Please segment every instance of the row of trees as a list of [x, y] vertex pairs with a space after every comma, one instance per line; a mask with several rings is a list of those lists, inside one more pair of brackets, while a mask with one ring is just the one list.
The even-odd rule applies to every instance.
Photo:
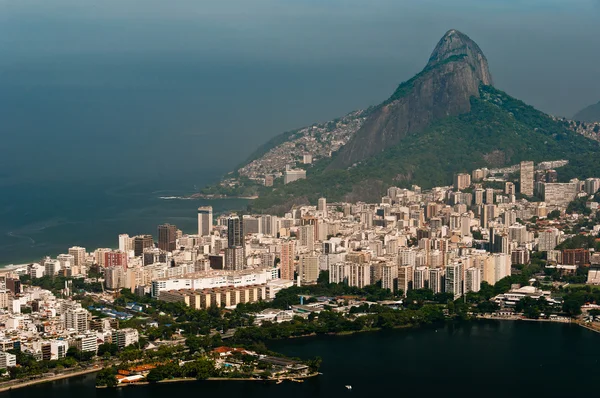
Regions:
[[57, 360], [46, 360], [38, 361], [30, 354], [17, 349], [7, 351], [16, 356], [17, 366], [8, 368], [9, 377], [12, 379], [19, 379], [38, 376], [53, 371], [61, 371], [65, 369], [72, 369], [83, 363], [89, 363], [95, 355], [93, 352], [82, 352], [73, 347], [68, 349], [65, 357]]
[[147, 376], [146, 380], [150, 382], [157, 382], [165, 379], [182, 378], [195, 378], [198, 380], [203, 380], [212, 377], [219, 376], [219, 372], [215, 367], [214, 362], [206, 358], [200, 358], [186, 363], [181, 366], [180, 367], [177, 361], [170, 361], [151, 370]]
[[425, 305], [417, 310], [396, 310], [381, 306], [375, 305], [370, 307], [365, 315], [355, 316], [348, 316], [342, 313], [329, 310], [322, 311], [317, 315], [311, 313], [308, 318], [294, 317], [290, 322], [277, 323], [265, 322], [259, 327], [255, 326], [237, 329], [233, 341], [239, 344], [250, 344], [268, 340], [302, 336], [314, 334], [326, 334], [381, 329], [389, 329], [398, 327], [415, 326], [431, 324], [445, 320], [442, 308], [436, 305]]

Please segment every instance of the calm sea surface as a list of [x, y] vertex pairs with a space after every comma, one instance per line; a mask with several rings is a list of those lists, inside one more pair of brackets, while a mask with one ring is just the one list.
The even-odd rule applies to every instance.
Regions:
[[[322, 375], [302, 383], [264, 384], [260, 382], [201, 382], [131, 387], [114, 390], [95, 390], [93, 375], [8, 392], [14, 398], [114, 397], [133, 398], [156, 398], [168, 396], [259, 397], [333, 397], [356, 396], [362, 397], [385, 396], [513, 397], [538, 396], [552, 397], [585, 395], [594, 396], [597, 390], [594, 376], [600, 369], [600, 335], [577, 326], [528, 322], [491, 321], [468, 323], [436, 329], [405, 330], [337, 337], [320, 337], [282, 341], [271, 344], [271, 348], [289, 355], [307, 358], [319, 355], [323, 358]], [[344, 386], [353, 385], [353, 391], [348, 391]]]
[[[193, 233], [194, 208], [205, 202], [161, 202], [159, 195], [192, 193], [231, 170], [263, 142], [283, 131], [331, 119], [382, 101], [400, 84], [422, 69], [439, 38], [450, 28], [460, 29], [472, 37], [485, 52], [497, 87], [550, 113], [568, 116], [599, 99], [598, 63], [600, 3], [595, 0], [427, 0], [227, 0], [101, 0], [42, 0], [0, 1], [0, 265], [31, 261], [45, 255], [57, 255], [76, 243], [91, 248], [116, 245], [117, 233], [154, 233], [157, 223], [172, 222]], [[240, 202], [213, 202], [214, 209], [239, 208]]]
[[185, 232], [197, 233], [197, 207], [210, 204], [216, 214], [233, 209], [244, 209], [249, 201], [240, 199], [214, 200], [167, 200], [161, 198], [188, 194], [194, 192], [193, 187], [188, 190], [176, 189], [159, 189], [169, 185], [163, 182], [135, 183], [125, 184], [110, 180], [102, 181], [95, 180], [90, 182], [66, 183], [43, 183], [12, 185], [4, 188], [0, 200], [0, 265], [15, 264], [38, 260], [45, 255], [64, 253], [71, 245], [85, 246], [89, 251], [99, 247], [118, 247], [118, 233], [136, 234], [149, 233], [157, 236], [157, 225], [167, 222], [176, 225]]

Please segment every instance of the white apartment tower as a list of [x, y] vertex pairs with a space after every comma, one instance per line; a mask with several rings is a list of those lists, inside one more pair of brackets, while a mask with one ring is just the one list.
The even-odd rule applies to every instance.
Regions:
[[428, 284], [429, 274], [429, 268], [424, 266], [420, 266], [422, 267], [417, 267], [414, 271], [413, 289], [420, 289], [427, 288], [429, 283]]
[[120, 234], [119, 237], [119, 250], [122, 252], [128, 253], [133, 250], [133, 241], [131, 237], [127, 234]]
[[326, 198], [320, 198], [318, 199], [318, 203], [317, 210], [321, 212], [322, 212], [324, 217], [327, 217], [327, 203]]
[[429, 287], [433, 292], [434, 294], [441, 293], [444, 287], [443, 282], [443, 269], [439, 268], [430, 268], [429, 271], [429, 278], [428, 276]]
[[533, 196], [534, 190], [534, 165], [533, 161], [522, 161], [520, 164], [520, 193], [529, 196]]
[[212, 231], [213, 221], [213, 210], [212, 206], [204, 206], [198, 208], [198, 236], [206, 236], [210, 235]]
[[481, 273], [479, 269], [474, 267], [466, 269], [465, 278], [465, 292], [477, 292], [480, 290], [481, 280]]
[[76, 246], [68, 249], [68, 254], [73, 256], [74, 260], [74, 266], [80, 266], [85, 265], [86, 259], [86, 249], [83, 247]]
[[446, 266], [445, 291], [449, 293], [453, 294], [455, 299], [459, 298], [463, 293], [463, 265], [460, 263], [454, 263]]
[[65, 313], [65, 329], [73, 329], [80, 333], [86, 332], [89, 328], [88, 311], [82, 308], [68, 308]]

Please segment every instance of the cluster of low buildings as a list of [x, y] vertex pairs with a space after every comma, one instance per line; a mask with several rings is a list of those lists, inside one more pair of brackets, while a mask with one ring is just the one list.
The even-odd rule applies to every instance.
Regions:
[[[97, 352], [98, 346], [104, 343], [115, 343], [121, 348], [138, 342], [138, 331], [134, 329], [120, 329], [116, 318], [108, 317], [95, 317], [78, 302], [68, 298], [58, 298], [51, 291], [29, 286], [23, 289], [20, 285], [17, 290], [8, 292], [8, 305], [0, 310], [0, 370], [15, 365], [15, 355], [8, 351], [17, 350], [30, 354], [37, 360], [54, 360], [64, 358], [71, 346], [82, 352]], [[4, 286], [11, 272], [0, 277], [0, 286]]]
[[[320, 159], [328, 157], [348, 142], [350, 138], [364, 123], [363, 111], [355, 111], [340, 119], [326, 123], [313, 125], [291, 133], [286, 141], [272, 148], [259, 158], [254, 160], [238, 170], [238, 175], [248, 178], [266, 186], [272, 186], [274, 179], [283, 177], [286, 184], [296, 180], [306, 178], [306, 170], [299, 168], [295, 168], [296, 165], [309, 165]], [[237, 184], [237, 181], [229, 181], [229, 184]]]

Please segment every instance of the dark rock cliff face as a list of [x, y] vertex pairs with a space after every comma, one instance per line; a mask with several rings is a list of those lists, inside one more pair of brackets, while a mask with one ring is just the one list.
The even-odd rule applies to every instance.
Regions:
[[345, 168], [370, 157], [391, 146], [397, 145], [407, 134], [420, 132], [437, 120], [447, 117], [470, 112], [470, 96], [479, 96], [479, 85], [494, 85], [488, 67], [487, 60], [477, 44], [464, 34], [455, 30], [450, 30], [441, 39], [432, 53], [427, 66], [416, 76], [400, 85], [394, 94], [386, 101], [377, 107], [367, 119], [362, 127], [348, 143], [344, 146], [333, 160], [329, 168]]

